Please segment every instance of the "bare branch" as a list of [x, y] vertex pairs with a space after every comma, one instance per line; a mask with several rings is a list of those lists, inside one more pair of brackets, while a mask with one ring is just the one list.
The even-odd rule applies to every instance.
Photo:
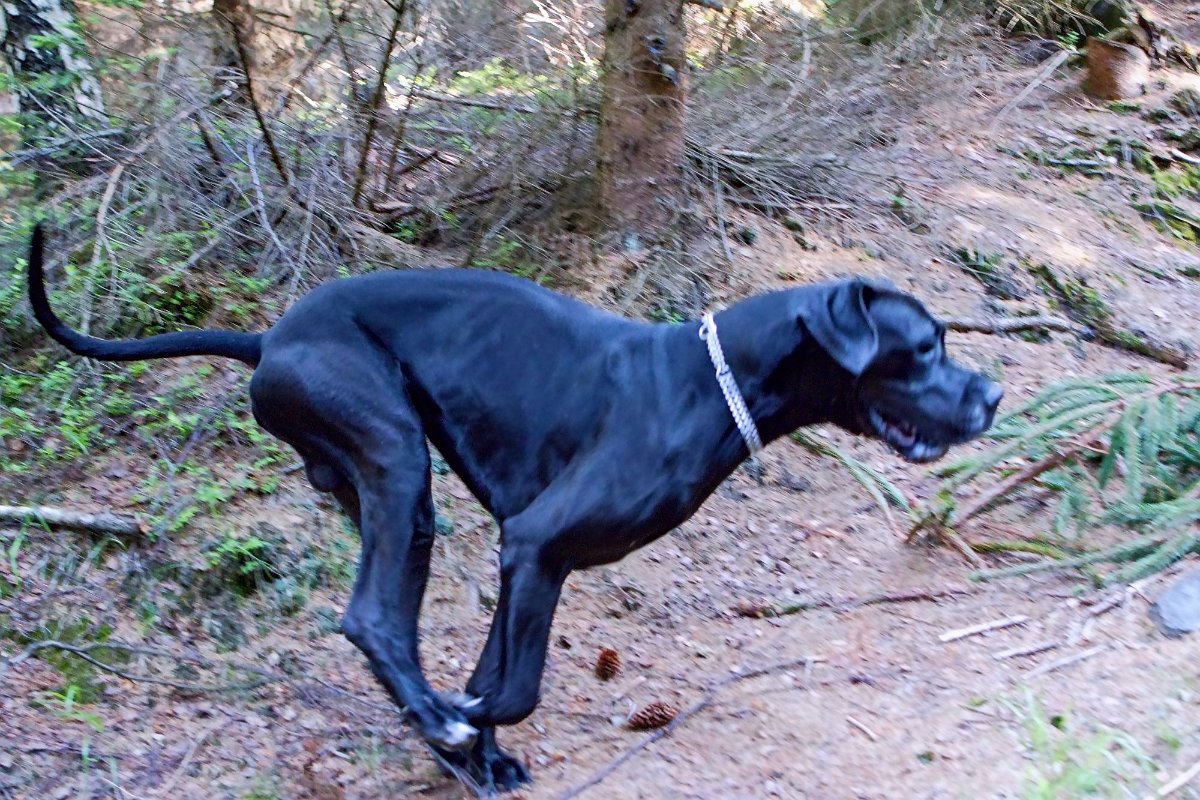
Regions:
[[1049, 316], [1000, 318], [983, 320], [961, 318], [946, 320], [947, 328], [952, 331], [961, 332], [975, 332], [991, 334], [1002, 334], [1033, 330], [1065, 331], [1079, 333], [1084, 327], [1065, 319]]
[[79, 530], [118, 535], [136, 536], [144, 532], [144, 525], [136, 518], [104, 512], [96, 513], [79, 512], [61, 508], [41, 506], [28, 507], [0, 505], [0, 520], [19, 523], [42, 522], [47, 525]]

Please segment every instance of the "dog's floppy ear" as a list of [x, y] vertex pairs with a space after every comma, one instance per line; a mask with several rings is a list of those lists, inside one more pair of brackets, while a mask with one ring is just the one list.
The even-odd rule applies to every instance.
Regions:
[[867, 311], [868, 296], [879, 291], [861, 279], [855, 278], [812, 287], [801, 291], [798, 298], [797, 317], [818, 343], [835, 361], [854, 376], [860, 376], [877, 354], [879, 344], [877, 330]]

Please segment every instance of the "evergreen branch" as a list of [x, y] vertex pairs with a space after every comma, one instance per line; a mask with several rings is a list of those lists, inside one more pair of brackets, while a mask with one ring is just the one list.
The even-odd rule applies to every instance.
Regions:
[[[969, 545], [981, 553], [1025, 552], [1045, 556], [1046, 560], [992, 570], [979, 570], [971, 577], [982, 580], [1068, 569], [1082, 569], [1099, 584], [1133, 582], [1200, 550], [1200, 468], [1200, 383], [1195, 375], [1161, 379], [1134, 373], [1069, 380], [1049, 387], [999, 421], [989, 438], [996, 444], [990, 450], [939, 469], [943, 490], [919, 512], [909, 535], [930, 527], [948, 537], [965, 523], [1016, 497], [1023, 488], [1034, 486], [1057, 497], [1046, 528], [1056, 534], [1085, 530], [1093, 520], [1125, 526], [1141, 534], [1135, 539], [1099, 550], [1080, 552], [1040, 540], [987, 541]], [[981, 487], [966, 501], [955, 496], [971, 483]], [[1105, 575], [1094, 573], [1091, 567], [1101, 564], [1123, 565]], [[1122, 486], [1116, 495], [1105, 490], [1117, 478]], [[957, 534], [951, 541], [967, 546]]]
[[911, 514], [912, 506], [903, 492], [884, 476], [876, 470], [846, 453], [812, 432], [797, 431], [790, 436], [794, 443], [817, 455], [832, 458], [842, 464], [857, 482], [865, 488], [883, 512], [893, 533], [898, 531], [892, 512], [892, 506]]

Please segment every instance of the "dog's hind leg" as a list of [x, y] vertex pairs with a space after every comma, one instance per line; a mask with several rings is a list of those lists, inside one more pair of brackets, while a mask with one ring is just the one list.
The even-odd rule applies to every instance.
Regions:
[[334, 494], [361, 530], [362, 552], [355, 587], [342, 624], [344, 634], [365, 654], [375, 675], [425, 739], [437, 747], [453, 750], [471, 746], [477, 733], [458, 709], [435, 694], [423, 676], [418, 657], [418, 616], [426, 584], [434, 535], [429, 456], [421, 423], [407, 396], [402, 379], [383, 370], [362, 370], [360, 358], [324, 359], [314, 364], [311, 355], [295, 360], [265, 357], [252, 380], [251, 391], [256, 416], [265, 428], [296, 447], [309, 465], [310, 476], [321, 476], [321, 488]]

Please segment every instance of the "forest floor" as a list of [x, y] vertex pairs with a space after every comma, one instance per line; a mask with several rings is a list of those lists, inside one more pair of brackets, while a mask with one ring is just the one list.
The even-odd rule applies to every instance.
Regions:
[[[501, 734], [502, 745], [528, 761], [536, 781], [522, 796], [553, 799], [594, 778], [586, 798], [995, 798], [1144, 797], [1200, 761], [1200, 640], [1161, 637], [1146, 614], [1150, 602], [1177, 575], [1198, 567], [1196, 558], [1117, 594], [1090, 595], [1074, 574], [970, 583], [968, 565], [951, 549], [905, 543], [848, 475], [784, 439], [764, 451], [761, 471], [740, 470], [679, 530], [617, 564], [571, 576], [557, 615], [541, 705], [529, 720]], [[744, 212], [729, 215], [729, 225], [756, 229], [753, 245], [731, 241], [732, 265], [721, 303], [740, 293], [856, 272], [887, 277], [944, 316], [983, 317], [996, 304], [950, 253], [1004, 254], [1023, 299], [998, 306], [1048, 304], [1011, 258], [1053, 264], [1083, 277], [1101, 292], [1123, 324], [1159, 338], [1200, 342], [1200, 252], [1156, 229], [1131, 206], [1131, 186], [1144, 179], [1117, 153], [1096, 176], [1015, 153], [1101, 152], [1117, 137], [1163, 146], [1166, 124], [1145, 117], [1197, 78], [1174, 70], [1154, 73], [1163, 84], [1132, 105], [1115, 109], [1084, 98], [1077, 70], [1061, 68], [1001, 118], [1000, 113], [1046, 66], [1019, 64], [1010, 48], [985, 37], [954, 57], [972, 70], [926, 65], [931, 84], [906, 106], [859, 122], [881, 134], [852, 152], [840, 188], [857, 201], [807, 227], [803, 244], [783, 224]], [[196, 691], [94, 674], [98, 695], [87, 703], [53, 695], [64, 679], [48, 660], [27, 657], [0, 673], [0, 797], [346, 798], [467, 796], [440, 772], [392, 710], [359, 654], [335, 629], [348, 592], [344, 585], [315, 591], [301, 610], [287, 617], [247, 621], [234, 658], [261, 671], [266, 685], [248, 690]], [[27, 531], [0, 571], [24, 578], [20, 594], [0, 595], [0, 612], [14, 628], [52, 608], [80, 610], [111, 627], [112, 639], [175, 653], [174, 671], [146, 651], [121, 660], [119, 669], [187, 684], [237, 684], [256, 674], [206, 674], [186, 654], [217, 661], [215, 609], [199, 607], [154, 626], [123, 600], [137, 553], [120, 551], [76, 568], [74, 588], [62, 589], [45, 568], [46, 553], [80, 552], [76, 534]], [[423, 657], [432, 682], [447, 691], [463, 685], [482, 643], [495, 590], [495, 534], [492, 522], [453, 475], [438, 475], [434, 494], [456, 533], [438, 538], [423, 622]], [[1162, 363], [1064, 333], [1040, 341], [976, 334], [950, 334], [953, 355], [1002, 379], [1010, 407], [1061, 377], [1132, 369], [1167, 374]], [[294, 557], [325, 547], [352, 564], [354, 547], [330, 504], [293, 472], [267, 497], [239, 497], [223, 510], [225, 527], [283, 529]], [[57, 499], [76, 506], [129, 504], [141, 465], [116, 452], [90, 461]], [[835, 435], [836, 441], [918, 499], [931, 496], [937, 481], [873, 443]], [[668, 734], [609, 767], [648, 737], [622, 726], [631, 711], [656, 700], [698, 709]], [[826, 600], [830, 606], [774, 618], [742, 617], [738, 605]], [[990, 633], [942, 642], [949, 631], [1019, 615], [1025, 621]], [[623, 668], [607, 683], [592, 674], [597, 652], [617, 649]], [[1000, 655], [1044, 642], [1054, 647], [1032, 655]], [[854, 605], [881, 592], [913, 599]], [[1034, 673], [1069, 655], [1083, 658], [1058, 669]], [[1200, 783], [1172, 796], [1200, 798]]]

